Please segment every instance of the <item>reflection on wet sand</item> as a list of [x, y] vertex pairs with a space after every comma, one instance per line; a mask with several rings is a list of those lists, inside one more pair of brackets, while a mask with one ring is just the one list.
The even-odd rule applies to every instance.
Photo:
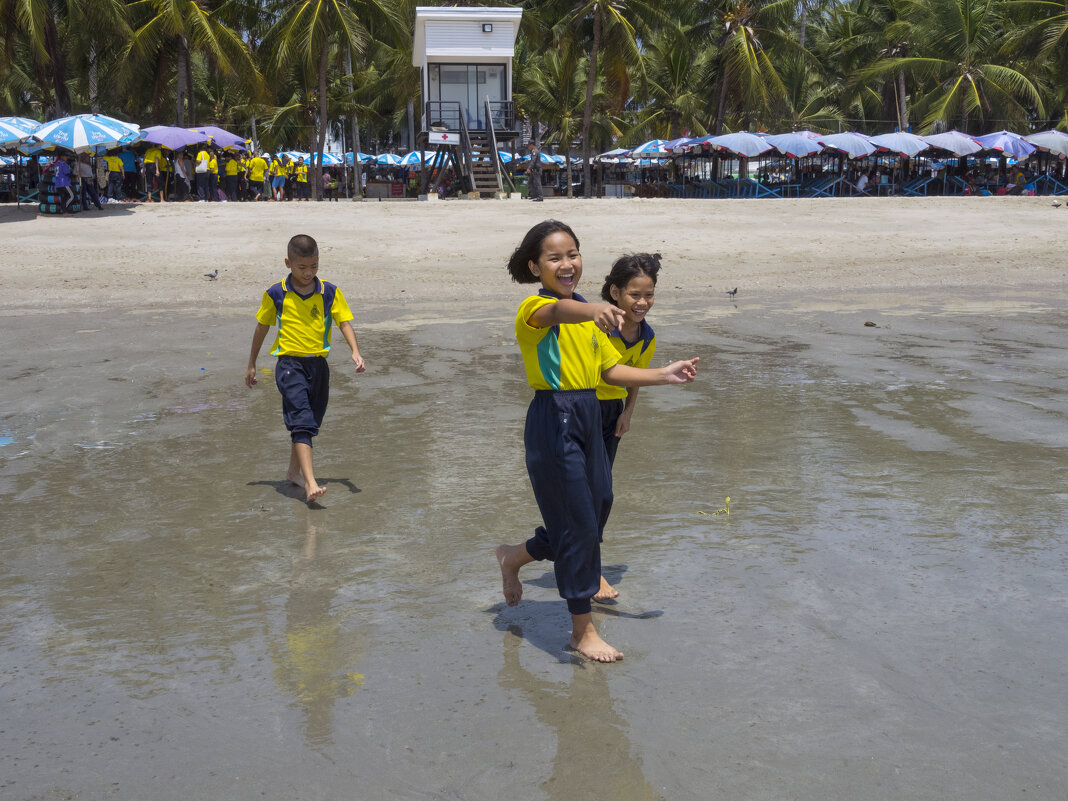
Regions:
[[[556, 733], [556, 747], [551, 776], [540, 785], [549, 801], [572, 801], [585, 798], [603, 798], [615, 801], [658, 801], [662, 797], [645, 778], [628, 736], [628, 722], [616, 712], [608, 681], [609, 666], [595, 664], [577, 657], [572, 660], [570, 677], [563, 681], [548, 681], [523, 667], [520, 658], [520, 645], [523, 641], [523, 628], [512, 624], [504, 634], [503, 645], [504, 664], [498, 674], [499, 687], [513, 694], [518, 693], [533, 709], [539, 721]], [[517, 761], [535, 756], [531, 751], [517, 755]]]
[[295, 555], [285, 607], [285, 636], [271, 635], [267, 643], [275, 666], [274, 676], [281, 690], [292, 697], [302, 714], [305, 737], [309, 746], [325, 746], [333, 743], [333, 707], [337, 700], [352, 696], [364, 681], [364, 676], [353, 670], [362, 649], [364, 635], [347, 631], [333, 605], [338, 589], [335, 576], [322, 570], [322, 565], [317, 562], [319, 532], [310, 509], [305, 515], [305, 532], [299, 555]]

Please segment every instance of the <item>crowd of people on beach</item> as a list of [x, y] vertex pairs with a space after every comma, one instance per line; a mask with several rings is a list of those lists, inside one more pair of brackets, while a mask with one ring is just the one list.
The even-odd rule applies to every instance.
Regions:
[[[127, 147], [94, 157], [86, 153], [75, 155], [59, 151], [51, 161], [42, 167], [41, 178], [55, 186], [56, 194], [64, 212], [93, 208], [101, 209], [106, 202], [199, 202], [310, 201], [309, 164], [303, 157], [293, 158], [285, 154], [249, 153], [220, 149], [209, 146], [170, 153], [154, 145], [139, 153]], [[323, 170], [323, 199], [338, 200], [339, 178], [328, 167]]]

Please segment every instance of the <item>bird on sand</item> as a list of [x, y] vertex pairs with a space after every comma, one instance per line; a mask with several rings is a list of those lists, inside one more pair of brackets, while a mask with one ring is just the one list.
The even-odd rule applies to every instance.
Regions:
[[1055, 200], [1054, 200], [1051, 205], [1054, 207], [1058, 207], [1062, 204], [1059, 201]]
[[204, 277], [208, 278], [208, 279], [213, 281], [217, 279], [218, 275], [218, 269], [216, 269], [210, 273], [204, 274]]
[[726, 293], [732, 300], [736, 295], [738, 291], [738, 287], [736, 287], [732, 290], [728, 290]]

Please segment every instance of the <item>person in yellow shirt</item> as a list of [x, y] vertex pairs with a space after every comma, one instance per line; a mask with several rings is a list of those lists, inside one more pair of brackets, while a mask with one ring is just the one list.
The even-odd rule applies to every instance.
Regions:
[[305, 162], [303, 157], [300, 157], [297, 162], [294, 168], [296, 191], [296, 199], [299, 201], [309, 201], [308, 166]]
[[239, 199], [238, 190], [238, 178], [240, 167], [239, 156], [235, 153], [228, 154], [224, 163], [225, 186], [224, 191], [230, 201], [235, 202]]
[[209, 163], [211, 156], [208, 146], [204, 145], [198, 152], [196, 156], [194, 169], [196, 180], [197, 191], [199, 202], [206, 202], [211, 199], [209, 195], [210, 175]]
[[280, 158], [276, 155], [272, 160], [269, 168], [271, 181], [272, 193], [272, 201], [280, 201], [284, 200], [285, 188], [285, 168]]
[[157, 167], [159, 175], [159, 192], [160, 202], [166, 202], [172, 182], [172, 165], [169, 156], [169, 151], [161, 151], [161, 154], [157, 161]]
[[104, 156], [107, 167], [108, 174], [107, 195], [109, 200], [114, 201], [121, 201], [126, 199], [123, 190], [123, 163], [116, 153], [109, 153]]
[[267, 154], [265, 152], [260, 156], [255, 156], [247, 161], [245, 176], [249, 183], [249, 187], [253, 196], [253, 201], [260, 200], [264, 189], [264, 181], [265, 175], [268, 171]]
[[159, 174], [158, 163], [162, 158], [162, 154], [159, 146], [152, 144], [142, 157], [142, 171], [145, 183], [146, 202], [154, 202], [153, 196], [159, 189]]
[[219, 169], [217, 155], [217, 151], [212, 149], [209, 160], [209, 200], [214, 201], [218, 200], [218, 181]]

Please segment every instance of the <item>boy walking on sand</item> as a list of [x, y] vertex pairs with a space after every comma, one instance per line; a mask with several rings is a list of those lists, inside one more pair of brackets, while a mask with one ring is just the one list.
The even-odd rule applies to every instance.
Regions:
[[316, 240], [302, 233], [290, 238], [285, 261], [291, 275], [266, 290], [256, 316], [257, 320], [245, 380], [247, 387], [257, 384], [256, 360], [272, 323], [277, 323], [278, 330], [271, 354], [278, 357], [274, 378], [283, 399], [283, 418], [292, 440], [290, 460], [286, 480], [305, 489], [307, 502], [315, 501], [325, 493], [325, 488], [316, 483], [312, 463], [312, 437], [317, 435], [327, 406], [329, 387], [329, 371], [327, 363], [332, 323], [336, 322], [352, 352], [351, 358], [357, 374], [366, 369], [350, 322], [353, 315], [340, 289], [317, 278], [319, 255]]

